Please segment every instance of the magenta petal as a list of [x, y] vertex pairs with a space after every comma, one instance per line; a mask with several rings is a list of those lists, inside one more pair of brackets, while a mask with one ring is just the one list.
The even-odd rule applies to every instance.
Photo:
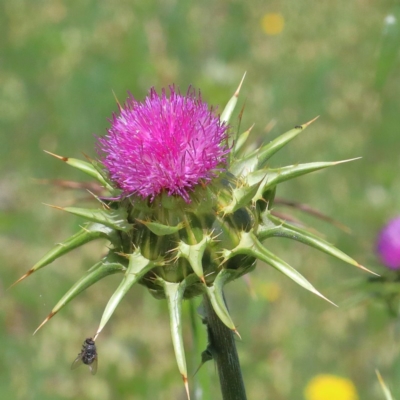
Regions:
[[400, 216], [389, 221], [387, 225], [383, 228], [378, 237], [377, 248], [378, 253], [383, 264], [391, 269], [400, 269]]
[[159, 96], [153, 87], [143, 102], [138, 102], [131, 95], [118, 115], [113, 115], [111, 126], [106, 136], [98, 139], [98, 150], [102, 157], [102, 162], [109, 172], [112, 180], [123, 192], [123, 196], [137, 195], [153, 198], [162, 191], [183, 197], [189, 203], [189, 192], [201, 181], [208, 182], [220, 172], [230, 149], [226, 146], [227, 128], [201, 98], [191, 87], [186, 95], [182, 95], [171, 86], [167, 97], [165, 89]]

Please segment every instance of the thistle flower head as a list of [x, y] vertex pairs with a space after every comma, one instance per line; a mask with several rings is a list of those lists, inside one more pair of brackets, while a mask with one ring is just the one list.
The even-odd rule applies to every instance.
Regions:
[[389, 221], [384, 227], [381, 231], [378, 236], [377, 245], [377, 251], [382, 263], [387, 267], [394, 270], [400, 270], [400, 216], [398, 216]]
[[111, 122], [112, 126], [105, 137], [99, 139], [99, 151], [103, 155], [102, 162], [109, 172], [111, 180], [123, 191], [123, 196], [139, 195], [144, 198], [149, 196], [153, 198], [164, 190], [170, 195], [178, 195], [184, 198], [186, 202], [190, 201], [188, 192], [201, 181], [209, 182], [224, 165], [229, 150], [226, 144], [227, 125], [221, 122], [219, 116], [202, 101], [200, 93], [196, 94], [195, 89], [189, 88], [186, 95], [182, 95], [171, 85], [168, 96], [164, 89], [160, 96], [153, 87], [143, 102], [137, 102], [131, 94], [124, 107], [120, 107], [119, 115], [113, 115]]
[[308, 127], [312, 121], [299, 125], [254, 150], [246, 151], [246, 142], [253, 128], [236, 135], [227, 126], [238, 100], [240, 85], [219, 117], [191, 88], [184, 97], [172, 87], [160, 95], [152, 88], [143, 102], [138, 102], [131, 96], [111, 121], [111, 126], [106, 136], [98, 139], [98, 150], [101, 155], [101, 161], [92, 160], [88, 162], [60, 156], [56, 157], [94, 178], [101, 186], [102, 208], [88, 208], [66, 207], [61, 209], [86, 219], [87, 223], [81, 230], [51, 250], [26, 273], [19, 281], [70, 251], [90, 241], [102, 238], [109, 242], [107, 255], [86, 272], [58, 302], [38, 329], [80, 293], [108, 275], [121, 274], [121, 283], [109, 300], [93, 340], [97, 338], [128, 291], [138, 283], [146, 286], [154, 297], [165, 299], [168, 303], [173, 343], [179, 369], [188, 391], [187, 372], [182, 331], [182, 301], [200, 294], [206, 296], [221, 321], [236, 334], [237, 330], [224, 301], [223, 289], [226, 284], [253, 270], [257, 260], [261, 260], [307, 290], [326, 299], [305, 277], [266, 247], [264, 242], [271, 237], [285, 237], [313, 247], [357, 267], [364, 269], [360, 264], [321, 238], [274, 215], [273, 208], [275, 194], [279, 184], [305, 174], [340, 164], [342, 162], [315, 162], [270, 168], [268, 162], [271, 157]]

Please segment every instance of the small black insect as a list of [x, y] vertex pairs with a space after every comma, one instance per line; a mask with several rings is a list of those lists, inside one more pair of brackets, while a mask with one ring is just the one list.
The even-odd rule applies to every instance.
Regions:
[[295, 129], [302, 129], [303, 127], [299, 125], [297, 125], [296, 124]]
[[78, 367], [83, 364], [88, 365], [92, 375], [96, 374], [98, 362], [98, 358], [96, 346], [94, 340], [91, 338], [86, 338], [82, 346], [82, 350], [72, 364], [70, 369], [74, 369]]

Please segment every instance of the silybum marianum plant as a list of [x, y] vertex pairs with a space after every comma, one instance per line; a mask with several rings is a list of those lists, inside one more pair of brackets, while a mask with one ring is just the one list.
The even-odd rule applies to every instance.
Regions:
[[20, 281], [70, 251], [88, 242], [98, 239], [107, 239], [110, 244], [108, 254], [88, 270], [61, 299], [38, 329], [81, 292], [110, 274], [121, 274], [121, 282], [108, 302], [94, 338], [98, 336], [127, 292], [137, 283], [145, 285], [154, 297], [168, 300], [173, 345], [178, 366], [187, 390], [187, 371], [182, 334], [181, 311], [183, 301], [202, 294], [206, 296], [221, 321], [233, 332], [238, 333], [224, 301], [223, 292], [224, 285], [253, 270], [258, 259], [279, 271], [304, 288], [324, 298], [299, 272], [269, 250], [265, 243], [268, 238], [279, 236], [298, 241], [327, 253], [357, 267], [364, 268], [351, 258], [324, 240], [273, 215], [271, 211], [277, 186], [285, 181], [344, 162], [317, 162], [270, 168], [268, 162], [272, 156], [309, 126], [312, 121], [299, 125], [255, 150], [246, 153], [246, 143], [251, 135], [251, 128], [239, 134], [228, 124], [238, 99], [240, 86], [220, 115], [202, 100], [200, 93], [191, 88], [183, 95], [173, 86], [159, 93], [153, 88], [143, 102], [138, 101], [131, 95], [110, 121], [111, 125], [106, 136], [97, 138], [98, 160], [83, 161], [71, 158], [56, 156], [64, 162], [90, 176], [102, 186], [104, 192], [97, 197], [100, 207], [92, 209], [66, 207], [61, 209], [84, 218], [88, 222], [79, 232], [53, 248], [20, 279]]

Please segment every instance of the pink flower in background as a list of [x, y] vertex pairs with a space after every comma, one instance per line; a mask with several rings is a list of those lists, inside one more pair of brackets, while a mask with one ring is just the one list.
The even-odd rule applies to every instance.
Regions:
[[125, 105], [120, 107], [119, 115], [113, 115], [111, 126], [106, 136], [98, 139], [98, 149], [102, 157], [102, 162], [110, 173], [110, 177], [123, 192], [122, 196], [139, 195], [144, 198], [148, 196], [152, 199], [164, 190], [170, 195], [180, 195], [186, 202], [190, 202], [189, 193], [200, 181], [208, 182], [222, 170], [229, 152], [226, 142], [228, 125], [220, 123], [220, 119], [191, 87], [185, 95], [181, 95], [172, 85], [167, 96], [165, 89], [159, 95], [153, 87], [143, 102], [137, 102], [131, 94]]
[[378, 237], [377, 248], [378, 253], [383, 264], [387, 267], [391, 269], [400, 269], [400, 216], [389, 221], [380, 233]]

